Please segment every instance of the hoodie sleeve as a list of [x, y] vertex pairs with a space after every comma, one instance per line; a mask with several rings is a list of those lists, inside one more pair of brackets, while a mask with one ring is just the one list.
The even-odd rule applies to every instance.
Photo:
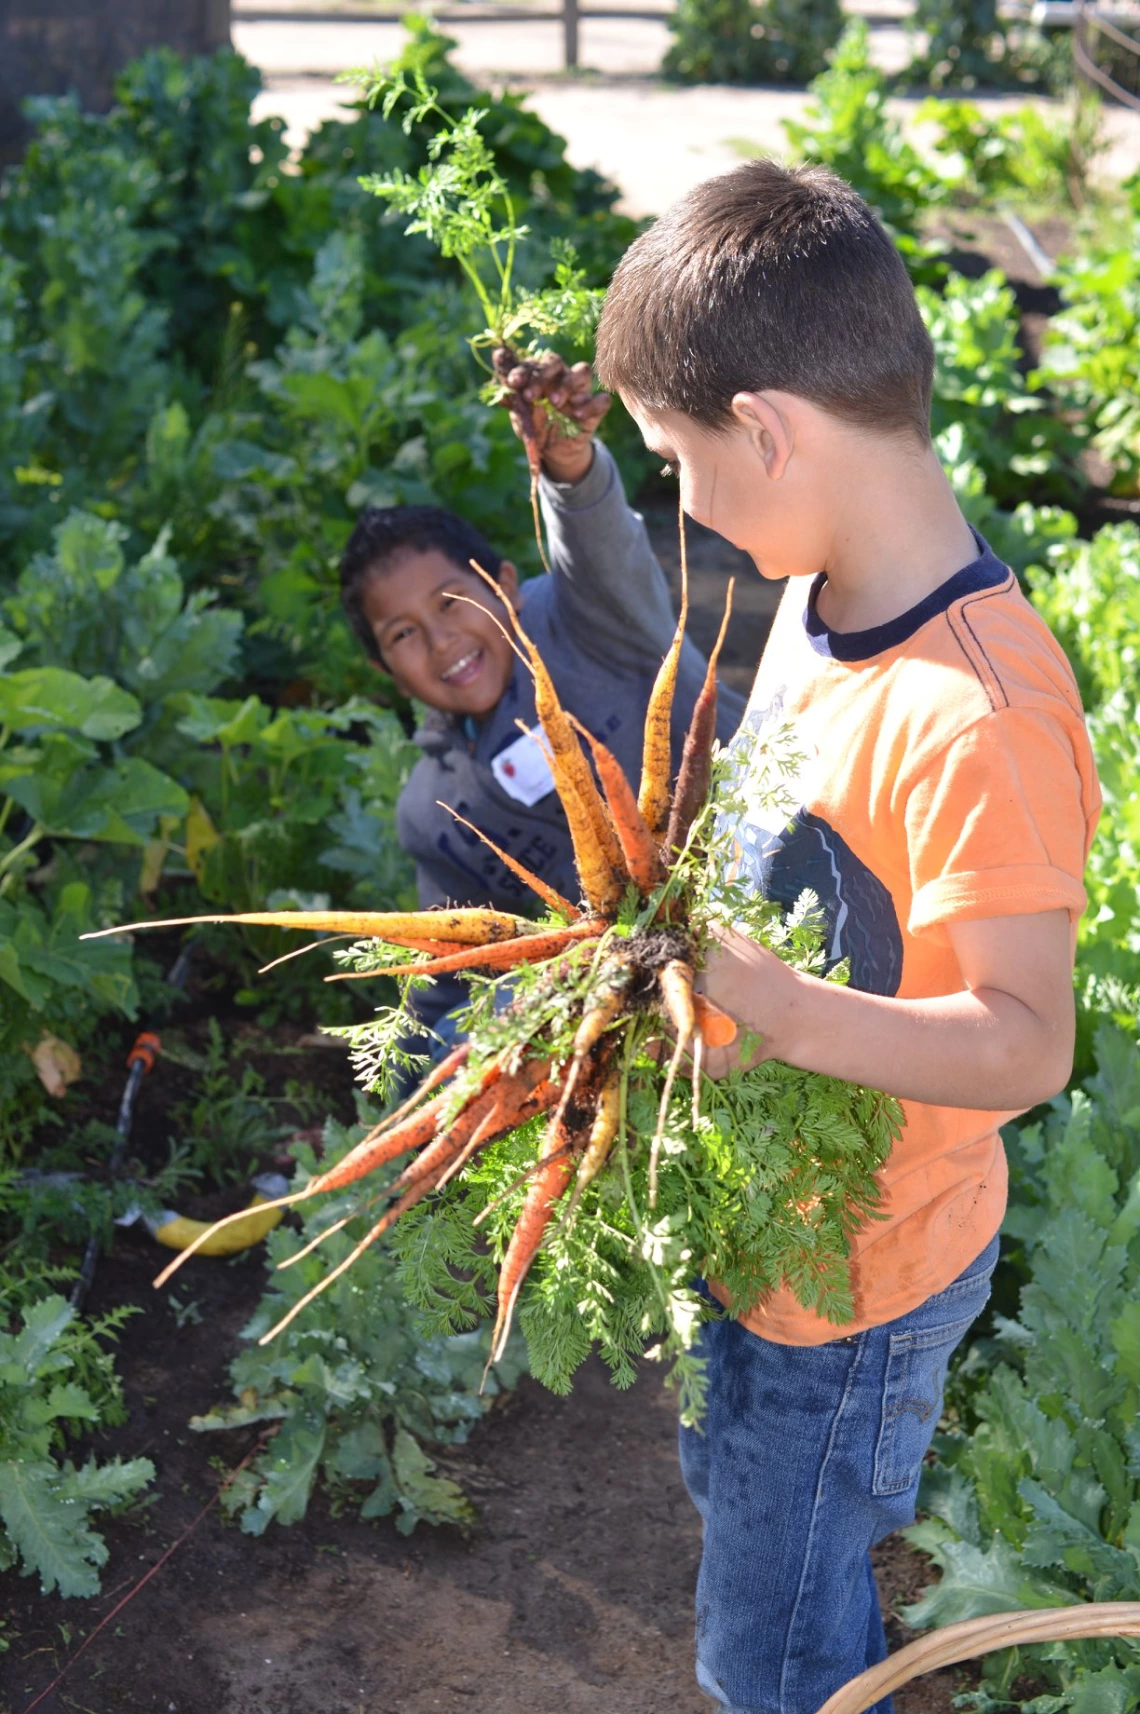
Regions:
[[666, 578], [653, 552], [642, 518], [629, 507], [615, 461], [605, 446], [595, 440], [593, 464], [578, 483], [559, 483], [543, 475], [539, 493], [550, 551], [556, 621], [599, 661], [617, 668], [644, 666], [648, 658], [658, 661], [669, 646], [676, 621]]

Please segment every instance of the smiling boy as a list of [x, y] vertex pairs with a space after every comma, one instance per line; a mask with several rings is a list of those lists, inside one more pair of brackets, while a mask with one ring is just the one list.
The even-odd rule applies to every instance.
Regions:
[[[528, 910], [536, 900], [511, 871], [443, 806], [449, 806], [542, 879], [572, 898], [579, 892], [567, 825], [539, 742], [519, 731], [537, 725], [532, 680], [505, 636], [506, 608], [469, 563], [474, 559], [516, 608], [550, 670], [562, 704], [611, 749], [636, 787], [648, 696], [675, 625], [667, 585], [639, 515], [629, 509], [613, 457], [593, 438], [610, 400], [593, 392], [589, 365], [567, 369], [549, 361], [526, 395], [531, 404], [546, 397], [579, 431], [565, 434], [555, 418], [538, 409], [543, 469], [540, 490], [551, 572], [525, 582], [468, 521], [435, 507], [367, 508], [346, 546], [341, 569], [342, 598], [352, 626], [374, 660], [389, 671], [402, 693], [425, 705], [428, 715], [415, 738], [423, 750], [397, 805], [399, 842], [415, 861], [419, 901], [424, 908], [450, 903]], [[682, 650], [672, 734], [676, 762], [706, 662], [690, 641]], [[438, 981], [414, 1000], [420, 1019], [434, 1026], [466, 997], [459, 978]], [[740, 697], [721, 689], [717, 732], [727, 741], [743, 712]]]
[[[651, 449], [677, 467], [685, 510], [751, 555], [762, 577], [790, 579], [735, 745], [744, 808], [733, 826], [738, 872], [789, 907], [806, 887], [819, 894], [830, 962], [850, 961], [848, 987], [799, 974], [742, 935], [727, 932], [704, 972], [705, 991], [762, 1040], [761, 1056], [882, 1089], [902, 1098], [906, 1126], [881, 1177], [881, 1214], [852, 1239], [855, 1321], [837, 1329], [780, 1289], [744, 1318], [705, 1327], [710, 1393], [704, 1432], [682, 1431], [682, 1471], [706, 1526], [697, 1597], [698, 1682], [734, 1714], [812, 1714], [837, 1687], [886, 1654], [869, 1548], [913, 1517], [920, 1469], [937, 1421], [948, 1358], [987, 1299], [1007, 1187], [999, 1125], [1064, 1087], [1073, 1058], [1073, 944], [1099, 796], [1075, 684], [1065, 659], [1008, 571], [962, 517], [930, 441], [932, 352], [903, 263], [869, 208], [834, 174], [758, 160], [699, 186], [632, 246], [615, 275], [599, 329], [598, 372], [624, 398]], [[771, 740], [790, 723], [801, 758], [791, 819], [767, 812], [760, 784]]]

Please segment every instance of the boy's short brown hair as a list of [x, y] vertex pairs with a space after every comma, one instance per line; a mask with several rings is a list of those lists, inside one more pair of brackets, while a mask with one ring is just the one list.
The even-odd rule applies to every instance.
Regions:
[[675, 409], [716, 431], [731, 421], [731, 400], [737, 392], [775, 390], [796, 394], [855, 424], [880, 433], [909, 432], [928, 443], [933, 352], [902, 257], [868, 206], [844, 181], [822, 166], [786, 167], [771, 159], [756, 159], [700, 184], [637, 239], [621, 261], [607, 295], [598, 334], [597, 367], [602, 383], [652, 410]]

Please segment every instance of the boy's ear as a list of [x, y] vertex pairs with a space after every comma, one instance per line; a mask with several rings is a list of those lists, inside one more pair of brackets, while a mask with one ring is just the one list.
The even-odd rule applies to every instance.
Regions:
[[496, 581], [505, 596], [512, 606], [517, 605], [517, 601], [519, 586], [519, 578], [517, 569], [512, 562], [504, 560], [500, 565]]
[[791, 421], [770, 394], [742, 392], [734, 395], [731, 405], [734, 420], [748, 437], [757, 455], [763, 461], [770, 480], [781, 480], [794, 449], [795, 437]]

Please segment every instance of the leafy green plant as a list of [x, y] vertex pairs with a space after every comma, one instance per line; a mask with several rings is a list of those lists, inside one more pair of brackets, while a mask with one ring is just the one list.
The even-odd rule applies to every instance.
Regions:
[[812, 0], [805, 4], [790, 0], [682, 0], [668, 21], [674, 38], [661, 64], [664, 75], [686, 82], [745, 83], [774, 81], [802, 84], [824, 71], [829, 50], [837, 44], [843, 28], [843, 12], [837, 0]]
[[481, 129], [487, 110], [470, 106], [456, 119], [440, 103], [438, 89], [429, 84], [421, 66], [410, 73], [400, 68], [378, 78], [355, 72], [349, 76], [365, 83], [368, 102], [379, 103], [385, 120], [402, 106], [402, 125], [407, 131], [430, 120], [436, 128], [427, 145], [428, 160], [415, 176], [400, 170], [362, 178], [362, 187], [408, 218], [405, 235], [423, 234], [443, 258], [454, 261], [476, 296], [486, 326], [468, 341], [477, 356], [490, 347], [506, 345], [525, 355], [534, 336], [559, 339], [570, 348], [588, 343], [600, 309], [602, 292], [588, 287], [574, 251], [564, 242], [552, 250], [553, 285], [537, 291], [521, 283], [515, 263], [519, 246], [530, 235], [501, 168]]
[[[283, 889], [294, 890], [297, 875], [311, 880], [349, 874], [364, 897], [400, 898], [412, 888], [411, 868], [396, 844], [394, 833], [395, 800], [415, 753], [392, 712], [357, 698], [336, 709], [288, 708], [274, 712], [255, 696], [236, 701], [186, 695], [176, 730], [189, 742], [182, 771], [195, 796], [187, 825], [185, 858], [206, 899], [236, 909], [258, 909]], [[353, 731], [368, 737], [364, 743], [345, 736]]]
[[122, 947], [105, 956], [100, 947], [78, 942], [79, 933], [95, 925], [96, 903], [90, 882], [63, 876], [63, 884], [30, 892], [26, 881], [42, 841], [81, 841], [143, 851], [161, 816], [180, 820], [189, 801], [179, 785], [144, 759], [115, 753], [115, 747], [143, 718], [138, 700], [105, 677], [84, 678], [65, 669], [44, 666], [0, 673], [0, 981], [9, 992], [0, 1038], [0, 1046], [17, 1046], [56, 1026], [64, 1014], [96, 1003], [132, 1016], [137, 1002], [128, 953]]
[[1037, 382], [1022, 373], [1017, 310], [1013, 294], [1000, 272], [993, 269], [977, 280], [951, 273], [940, 290], [918, 285], [919, 306], [936, 351], [931, 424], [936, 435], [955, 423], [961, 426], [968, 454], [984, 473], [988, 491], [999, 505], [1017, 501], [1030, 486], [1038, 498], [1071, 502], [1081, 489], [1075, 461], [1080, 442], [1052, 412]]
[[1090, 541], [1072, 539], [1054, 546], [1028, 576], [1034, 603], [1065, 651], [1073, 667], [1085, 707], [1094, 710], [1119, 692], [1134, 693], [1140, 680], [1140, 528], [1132, 522], [1102, 527]]
[[110, 1358], [96, 1341], [118, 1331], [130, 1311], [118, 1311], [89, 1328], [76, 1321], [75, 1313], [62, 1297], [49, 1295], [24, 1312], [21, 1331], [0, 1334], [0, 1571], [18, 1566], [25, 1575], [38, 1574], [44, 1594], [57, 1590], [64, 1596], [91, 1596], [99, 1591], [99, 1571], [109, 1554], [90, 1519], [100, 1511], [119, 1508], [135, 1499], [154, 1477], [154, 1466], [145, 1458], [97, 1463], [93, 1455], [81, 1466], [59, 1456], [70, 1432], [125, 1418]]
[[[1039, 82], [1050, 60], [1041, 37], [1021, 21], [1005, 17], [996, 0], [917, 0], [909, 21], [912, 35], [912, 57], [905, 74], [909, 81], [928, 81], [933, 87], [1024, 86]], [[923, 37], [923, 47], [914, 50], [914, 37]]]
[[72, 97], [32, 101], [37, 132], [18, 171], [9, 177], [0, 211], [0, 241], [14, 262], [25, 312], [17, 332], [28, 344], [24, 383], [28, 396], [44, 394], [37, 460], [59, 478], [63, 496], [115, 473], [134, 446], [168, 380], [163, 361], [166, 315], [141, 289], [139, 275], [159, 239], [140, 230], [138, 221], [155, 184], [155, 168], [146, 158], [120, 146], [100, 119], [80, 113]]
[[[336, 1506], [357, 1502], [364, 1520], [395, 1514], [397, 1529], [409, 1534], [420, 1520], [469, 1527], [475, 1516], [470, 1502], [452, 1479], [436, 1474], [425, 1445], [461, 1444], [498, 1391], [514, 1385], [520, 1372], [519, 1352], [513, 1349], [480, 1387], [488, 1349], [486, 1331], [425, 1340], [409, 1317], [397, 1285], [394, 1261], [384, 1246], [374, 1246], [352, 1273], [336, 1281], [309, 1312], [266, 1347], [251, 1343], [230, 1365], [236, 1402], [190, 1420], [200, 1432], [279, 1422], [279, 1433], [227, 1491], [226, 1504], [248, 1534], [261, 1535], [272, 1521], [287, 1525], [302, 1518], [318, 1480], [322, 1478]], [[342, 1260], [368, 1224], [350, 1196], [308, 1215], [299, 1234], [281, 1227], [268, 1240], [269, 1258], [280, 1267], [244, 1335], [254, 1341]], [[364, 1132], [328, 1123], [324, 1164], [341, 1156]], [[333, 1221], [348, 1218], [344, 1229], [308, 1255], [303, 1252]]]
[[1089, 904], [1079, 930], [1080, 969], [1086, 981], [1129, 988], [1140, 982], [1140, 812], [1136, 788], [1140, 767], [1136, 640], [1140, 608], [1140, 530], [1132, 523], [1103, 527], [1091, 541], [1056, 542], [1028, 574], [1034, 602], [1069, 655], [1084, 701], [1105, 805], [1086, 873]]
[[[938, 1463], [927, 1472], [919, 1500], [931, 1517], [905, 1533], [941, 1567], [941, 1581], [905, 1613], [912, 1625], [941, 1624], [1014, 1607], [1064, 1605], [1083, 1600], [1136, 1600], [1140, 1595], [1140, 1306], [1134, 1285], [1140, 1274], [1140, 1053], [1133, 1039], [1105, 1025], [1097, 1034], [1098, 1071], [1081, 1092], [1055, 1100], [1046, 1119], [1009, 1133], [1013, 1196], [1004, 1232], [1021, 1247], [1027, 1271], [1016, 1320], [996, 1320], [996, 1341], [961, 1422], [937, 1438]], [[988, 1657], [975, 1705], [982, 1710], [1008, 1703], [1019, 1674], [1043, 1686], [1046, 1695], [1027, 1706], [1037, 1709], [1133, 1709], [1140, 1698], [1140, 1645], [1123, 1639], [1052, 1645]]]
[[[1064, 308], [1050, 321], [1043, 344], [1040, 374], [1064, 406], [1080, 414], [1090, 430], [1091, 444], [1112, 469], [1112, 491], [1132, 495], [1140, 488], [1140, 252], [1136, 240], [1140, 218], [1133, 217], [1132, 228], [1062, 259], [1055, 277], [1064, 299]], [[1135, 181], [1134, 198], [1140, 216], [1140, 181]]]
[[973, 442], [967, 424], [957, 419], [935, 436], [934, 444], [961, 509], [968, 522], [985, 537], [999, 558], [1021, 575], [1041, 565], [1054, 548], [1073, 541], [1078, 530], [1075, 515], [1057, 506], [1039, 506], [1022, 500], [1011, 513], [1000, 508], [988, 489], [985, 472], [972, 456]]
[[294, 1133], [299, 1124], [314, 1122], [321, 1108], [312, 1088], [291, 1079], [280, 1096], [267, 1095], [265, 1078], [251, 1064], [241, 1063], [215, 1017], [209, 1021], [205, 1049], [199, 1054], [190, 1053], [184, 1045], [175, 1049], [179, 1064], [197, 1071], [199, 1081], [193, 1099], [175, 1106], [170, 1114], [176, 1142], [188, 1169], [205, 1174], [218, 1183], [250, 1178], [257, 1156]]
[[1067, 204], [1076, 211], [1087, 202], [1089, 173], [1096, 158], [1107, 147], [1100, 102], [1078, 86], [1066, 115], [1026, 105], [1011, 113], [989, 117], [973, 102], [933, 99], [921, 106], [918, 116], [936, 126], [932, 147], [947, 163], [947, 172], [957, 196], [971, 202], [988, 203], [1005, 200]]

